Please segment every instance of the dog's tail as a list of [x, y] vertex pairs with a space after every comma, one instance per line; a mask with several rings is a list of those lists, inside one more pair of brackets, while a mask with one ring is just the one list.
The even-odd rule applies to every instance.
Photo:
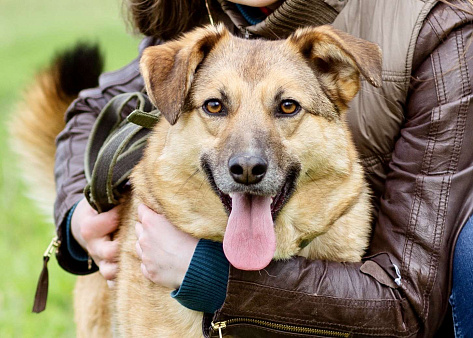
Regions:
[[36, 79], [25, 91], [21, 100], [12, 116], [10, 123], [11, 144], [14, 152], [19, 155], [19, 162], [23, 176], [27, 182], [28, 192], [43, 210], [50, 216], [55, 196], [54, 185], [55, 138], [65, 126], [64, 112], [82, 89], [98, 86], [98, 78], [103, 68], [103, 60], [98, 46], [81, 43], [71, 49], [57, 55], [49, 67], [37, 74]]

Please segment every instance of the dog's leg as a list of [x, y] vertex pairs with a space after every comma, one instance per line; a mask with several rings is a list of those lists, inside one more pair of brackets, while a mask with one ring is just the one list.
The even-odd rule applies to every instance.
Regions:
[[95, 337], [99, 338], [108, 337], [112, 337], [110, 318], [110, 313], [109, 290], [105, 280], [98, 272], [87, 276], [78, 276], [74, 292], [74, 307], [77, 337], [91, 338]]

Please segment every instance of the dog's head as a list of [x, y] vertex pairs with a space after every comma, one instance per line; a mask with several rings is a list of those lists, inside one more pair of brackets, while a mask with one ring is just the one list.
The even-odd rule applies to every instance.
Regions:
[[[273, 224], [295, 192], [303, 190], [303, 186], [326, 177], [344, 177], [350, 174], [351, 163], [357, 159], [351, 155], [350, 137], [343, 122], [343, 114], [349, 102], [359, 90], [361, 74], [373, 85], [380, 85], [381, 54], [377, 46], [326, 26], [298, 30], [285, 41], [246, 40], [234, 37], [222, 26], [201, 28], [183, 36], [180, 40], [146, 49], [140, 64], [149, 97], [180, 136], [181, 150], [185, 129], [190, 133], [187, 146], [196, 150], [185, 152], [198, 157], [199, 170], [206, 178], [229, 215], [224, 238], [224, 250], [231, 263], [239, 268], [251, 270], [264, 268], [275, 255], [277, 231]], [[295, 244], [308, 230], [295, 227], [285, 231], [292, 233], [291, 240]], [[165, 145], [172, 151], [173, 143], [170, 137]], [[197, 160], [188, 158], [189, 162]]]

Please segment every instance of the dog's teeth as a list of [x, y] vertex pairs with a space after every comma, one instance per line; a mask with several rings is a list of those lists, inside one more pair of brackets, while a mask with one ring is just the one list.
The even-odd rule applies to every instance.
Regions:
[[229, 193], [230, 198], [233, 198], [234, 194], [235, 193]]

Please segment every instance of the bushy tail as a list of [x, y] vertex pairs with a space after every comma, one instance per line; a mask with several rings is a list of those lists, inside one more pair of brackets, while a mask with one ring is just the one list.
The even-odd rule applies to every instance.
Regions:
[[22, 98], [13, 114], [9, 126], [13, 151], [19, 155], [20, 168], [27, 185], [29, 194], [49, 216], [51, 212], [55, 197], [54, 177], [55, 138], [65, 126], [64, 115], [67, 108], [82, 89], [98, 86], [98, 78], [103, 68], [103, 60], [98, 47], [81, 43], [69, 50], [57, 55], [49, 67], [37, 74], [36, 79], [25, 91]]

